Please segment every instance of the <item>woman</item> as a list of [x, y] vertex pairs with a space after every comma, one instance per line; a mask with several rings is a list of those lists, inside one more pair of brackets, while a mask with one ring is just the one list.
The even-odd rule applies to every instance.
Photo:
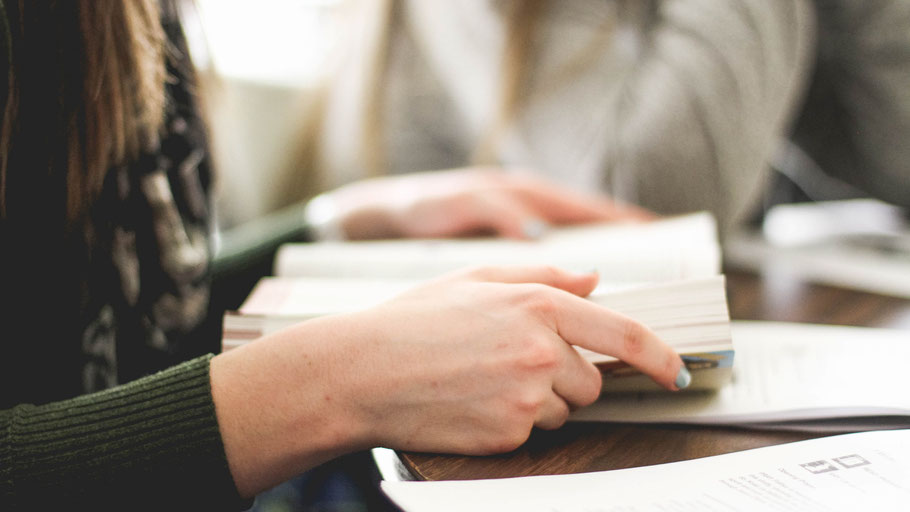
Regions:
[[438, 279], [371, 310], [306, 322], [219, 356], [205, 355], [150, 376], [98, 392], [66, 399], [95, 388], [116, 384], [206, 348], [192, 332], [205, 311], [209, 173], [184, 52], [171, 5], [148, 0], [10, 1], [0, 2], [8, 77], [0, 148], [2, 152], [0, 230], [4, 303], [12, 306], [0, 314], [4, 326], [0, 423], [0, 510], [69, 508], [118, 509], [240, 509], [258, 492], [338, 455], [378, 445], [410, 450], [488, 453], [511, 449], [525, 440], [532, 426], [555, 428], [564, 422], [570, 408], [592, 402], [599, 392], [600, 375], [569, 346], [575, 344], [623, 358], [671, 390], [687, 386], [688, 375], [678, 355], [640, 324], [580, 299], [596, 285], [596, 277], [543, 268], [478, 269]]
[[[158, 20], [158, 6], [148, 2], [126, 2], [121, 9], [106, 2], [62, 3], [11, 1], [4, 8], [8, 30], [4, 54], [10, 57], [2, 139], [2, 272], [6, 331], [16, 339], [28, 334], [31, 342], [8, 343], [11, 357], [4, 359], [1, 405], [8, 406], [19, 401], [44, 402], [107, 388], [215, 349], [217, 341], [197, 334], [208, 305], [209, 234], [212, 225], [208, 197], [211, 175], [203, 128], [191, 98], [190, 70], [186, 61], [174, 12], [166, 11], [164, 27]], [[165, 60], [164, 40], [172, 41], [175, 58]], [[17, 390], [15, 400], [8, 391]]]
[[[904, 143], [910, 128], [910, 4], [901, 0], [739, 0], [724, 2], [641, 0], [468, 0], [462, 1], [352, 0], [358, 14], [346, 57], [315, 115], [308, 119], [308, 141], [316, 141], [300, 158], [318, 165], [327, 187], [366, 176], [479, 165], [526, 169], [579, 190], [598, 190], [661, 214], [705, 209], [714, 212], [723, 228], [737, 226], [768, 197], [768, 170], [774, 167], [818, 199], [838, 198], [850, 184], [859, 192], [910, 208], [910, 145]], [[360, 148], [350, 151], [352, 136]]]
[[[566, 2], [547, 0], [500, 1], [470, 0], [459, 2], [394, 0], [355, 2], [360, 10], [348, 53], [310, 130], [323, 138], [304, 157], [317, 162], [328, 187], [367, 176], [481, 165], [525, 169], [574, 189], [599, 191], [663, 215], [710, 209], [725, 228], [744, 219], [762, 195], [767, 165], [797, 105], [811, 61], [813, 34], [812, 4], [799, 0], [740, 0], [717, 3], [694, 1], [586, 0]], [[352, 135], [360, 150], [350, 151]]]

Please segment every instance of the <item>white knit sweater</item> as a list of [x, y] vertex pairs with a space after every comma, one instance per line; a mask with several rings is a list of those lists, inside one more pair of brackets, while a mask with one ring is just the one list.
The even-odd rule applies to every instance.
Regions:
[[[809, 0], [563, 0], [550, 2], [538, 33], [536, 58], [527, 104], [497, 148], [499, 164], [529, 170], [579, 189], [598, 189], [664, 214], [705, 209], [713, 211], [724, 226], [731, 226], [749, 212], [762, 193], [769, 160], [800, 109], [816, 56], [816, 8]], [[504, 26], [498, 0], [405, 0], [391, 27], [390, 66], [381, 85], [387, 173], [400, 173], [468, 165], [495, 112], [498, 98]], [[332, 186], [365, 176], [358, 138], [362, 130], [365, 70], [377, 43], [368, 29], [343, 66], [328, 103], [322, 153], [324, 168]], [[584, 48], [590, 56], [579, 71], [560, 77]], [[609, 37], [593, 43], [609, 24]]]

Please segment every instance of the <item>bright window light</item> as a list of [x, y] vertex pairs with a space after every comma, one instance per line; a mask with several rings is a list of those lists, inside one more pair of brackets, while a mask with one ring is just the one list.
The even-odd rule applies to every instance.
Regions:
[[307, 85], [318, 79], [325, 70], [325, 59], [336, 39], [337, 26], [336, 13], [341, 0], [259, 0], [252, 2], [245, 0], [196, 0], [200, 30], [197, 34], [188, 29], [191, 42], [195, 48], [201, 42], [207, 50], [210, 63], [218, 73], [228, 77], [287, 85]]

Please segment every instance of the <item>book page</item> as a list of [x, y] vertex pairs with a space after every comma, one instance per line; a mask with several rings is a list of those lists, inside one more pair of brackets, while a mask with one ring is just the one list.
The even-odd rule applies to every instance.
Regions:
[[275, 272], [277, 276], [302, 276], [424, 279], [467, 266], [539, 264], [555, 265], [574, 271], [598, 270], [603, 280], [610, 282], [652, 282], [717, 275], [720, 271], [720, 251], [714, 218], [707, 212], [641, 223], [609, 223], [553, 228], [539, 240], [520, 241], [497, 238], [400, 240], [290, 244], [281, 247], [276, 257]]
[[[723, 276], [716, 276], [654, 284], [622, 285], [608, 284], [599, 287], [589, 296], [590, 300], [636, 320], [649, 327], [658, 336], [681, 353], [693, 378], [687, 391], [699, 389], [718, 389], [730, 379], [734, 357]], [[351, 312], [374, 306], [418, 284], [410, 280], [309, 277], [273, 277], [262, 279], [237, 313], [224, 316], [223, 349], [227, 350], [300, 321], [325, 315]], [[588, 360], [597, 366], [604, 376], [603, 390], [610, 393], [632, 391], [667, 392], [638, 370], [610, 356], [575, 347]]]
[[[910, 427], [910, 394], [903, 382], [910, 356], [910, 332], [899, 330], [786, 323], [732, 322], [732, 334], [736, 355], [731, 382], [718, 391], [669, 395], [629, 394], [605, 397], [593, 405], [574, 412], [570, 419], [575, 421], [670, 422], [708, 424], [750, 424], [758, 427], [763, 422], [789, 422], [790, 428], [800, 428], [798, 421], [807, 420], [891, 415], [904, 417], [903, 424]], [[854, 428], [845, 420], [839, 424], [843, 432]], [[894, 428], [894, 421], [884, 421], [883, 427]], [[839, 425], [828, 422], [824, 429], [832, 430]], [[872, 426], [866, 419], [863, 428]]]
[[[636, 320], [650, 328], [655, 334], [681, 354], [693, 378], [687, 392], [702, 389], [716, 389], [727, 383], [731, 377], [734, 357], [723, 275], [708, 278], [684, 280], [622, 288], [607, 285], [601, 287], [589, 296], [590, 300]], [[574, 347], [588, 360], [593, 362], [604, 375], [603, 393], [613, 393], [635, 391], [668, 392], [632, 367], [611, 357], [578, 347]]]
[[763, 511], [814, 512], [903, 511], [910, 507], [910, 430], [894, 430], [835, 436], [674, 463], [621, 470], [580, 474], [466, 481], [382, 481], [382, 489], [406, 512], [492, 511], [551, 512], [626, 512]]
[[314, 318], [320, 316], [358, 311], [376, 306], [420, 284], [421, 281], [402, 279], [342, 278], [314, 277], [265, 277], [259, 281], [247, 299], [240, 307], [239, 312], [246, 315], [265, 315], [279, 317], [295, 317], [299, 319]]

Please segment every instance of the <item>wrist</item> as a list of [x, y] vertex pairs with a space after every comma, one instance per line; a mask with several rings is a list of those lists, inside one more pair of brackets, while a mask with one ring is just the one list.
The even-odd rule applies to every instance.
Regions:
[[221, 354], [211, 360], [212, 395], [230, 469], [241, 496], [250, 497], [308, 469], [344, 454], [364, 448], [364, 429], [352, 421], [344, 398], [338, 396], [339, 383], [331, 380], [340, 358], [331, 349], [333, 337], [319, 335], [320, 328], [314, 330], [307, 322]]

